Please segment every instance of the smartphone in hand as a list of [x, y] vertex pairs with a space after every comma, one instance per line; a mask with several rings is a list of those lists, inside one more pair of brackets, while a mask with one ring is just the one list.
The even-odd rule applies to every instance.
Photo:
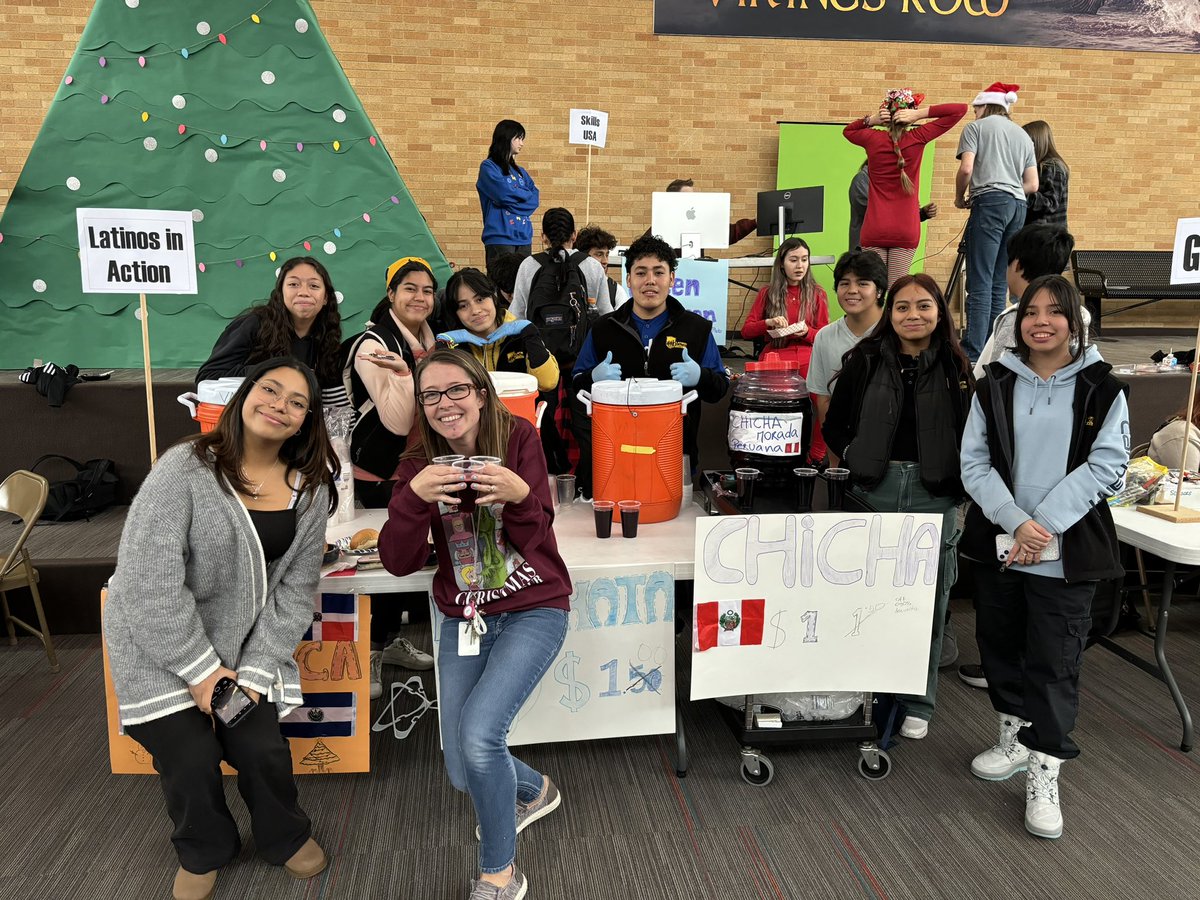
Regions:
[[222, 677], [214, 687], [212, 698], [212, 713], [227, 727], [234, 727], [256, 707], [257, 703], [230, 677]]

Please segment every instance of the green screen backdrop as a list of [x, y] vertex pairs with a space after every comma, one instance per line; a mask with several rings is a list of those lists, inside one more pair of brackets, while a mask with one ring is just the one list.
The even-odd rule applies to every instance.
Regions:
[[[843, 138], [843, 123], [780, 123], [777, 175], [777, 189], [824, 186], [824, 228], [823, 232], [798, 235], [808, 243], [813, 256], [827, 255], [837, 257], [849, 249], [849, 185], [865, 158], [864, 150]], [[832, 265], [814, 266], [814, 276], [828, 294], [831, 320], [842, 317], [834, 289]], [[919, 195], [921, 205], [928, 204], [935, 150], [932, 142], [926, 147], [921, 168]], [[917, 248], [913, 270], [922, 271], [926, 242], [926, 229], [922, 224], [921, 241]]]

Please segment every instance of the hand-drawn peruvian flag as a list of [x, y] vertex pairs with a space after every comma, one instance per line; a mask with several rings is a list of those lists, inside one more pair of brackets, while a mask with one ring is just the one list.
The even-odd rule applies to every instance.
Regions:
[[358, 624], [357, 595], [323, 593], [315, 599], [312, 624], [303, 637], [303, 641], [356, 641], [358, 636]]
[[280, 721], [280, 731], [287, 738], [352, 737], [355, 732], [356, 698], [354, 692], [329, 692], [325, 693], [305, 693], [303, 705], [293, 710]]
[[745, 599], [702, 602], [695, 605], [694, 649], [702, 651], [718, 646], [733, 646], [762, 645], [765, 610], [765, 599]]

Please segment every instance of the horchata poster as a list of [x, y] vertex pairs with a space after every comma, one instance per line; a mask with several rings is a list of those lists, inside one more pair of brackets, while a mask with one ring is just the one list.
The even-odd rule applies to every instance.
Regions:
[[1200, 51], [1200, 3], [1195, 0], [655, 0], [654, 32], [660, 34], [980, 44], [1129, 51], [1194, 52]]

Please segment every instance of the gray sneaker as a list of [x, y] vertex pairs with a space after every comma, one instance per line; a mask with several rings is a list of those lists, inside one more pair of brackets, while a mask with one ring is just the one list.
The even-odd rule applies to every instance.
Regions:
[[382, 660], [384, 664], [397, 666], [408, 669], [421, 671], [433, 668], [434, 661], [432, 656], [418, 649], [408, 639], [401, 637], [397, 637], [384, 648]]
[[528, 885], [527, 879], [514, 865], [511, 880], [502, 888], [481, 880], [472, 880], [472, 886], [469, 900], [520, 900], [526, 896]]
[[[544, 786], [541, 794], [528, 804], [523, 803], [518, 799], [516, 806], [516, 833], [520, 834], [528, 825], [547, 815], [559, 807], [562, 801], [560, 792], [549, 777], [544, 775]], [[477, 824], [475, 835], [478, 841], [481, 837], [481, 830]]]

